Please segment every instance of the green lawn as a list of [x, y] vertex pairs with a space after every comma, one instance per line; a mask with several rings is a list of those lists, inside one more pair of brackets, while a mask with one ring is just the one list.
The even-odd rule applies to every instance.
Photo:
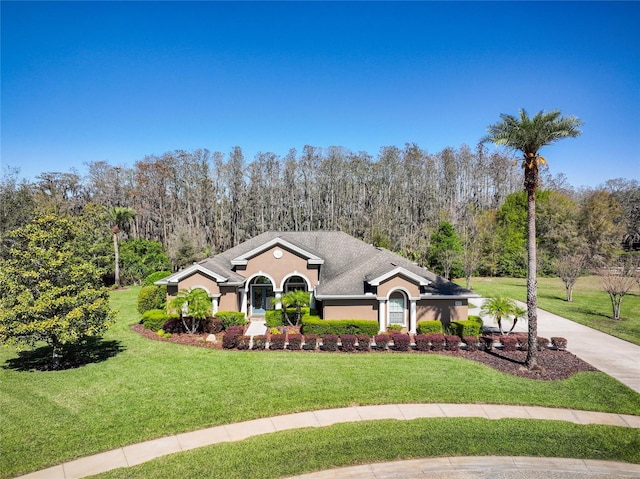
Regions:
[[[538, 304], [540, 308], [636, 344], [640, 346], [640, 294], [636, 285], [622, 300], [621, 314], [622, 320], [613, 320], [611, 303], [608, 294], [601, 289], [599, 277], [595, 276], [586, 276], [578, 279], [573, 294], [573, 302], [567, 302], [563, 282], [558, 278], [538, 278]], [[526, 279], [508, 278], [472, 278], [471, 286], [474, 291], [486, 297], [500, 295], [508, 296], [526, 303]], [[465, 286], [464, 280], [457, 280], [458, 284]]]
[[250, 478], [255, 479], [277, 478], [337, 467], [361, 464], [430, 457], [465, 455], [520, 455], [611, 460], [640, 463], [640, 431], [609, 426], [568, 424], [554, 421], [532, 421], [512, 419], [490, 420], [475, 418], [440, 418], [408, 421], [389, 420], [341, 424], [319, 429], [313, 428], [283, 432], [251, 438], [237, 443], [226, 443], [163, 457], [135, 467], [115, 470], [96, 476], [102, 479], [142, 479], [162, 477], [240, 479]]
[[2, 478], [39, 469], [78, 457], [149, 439], [210, 426], [286, 413], [359, 404], [430, 402], [522, 404], [592, 410], [640, 415], [640, 395], [603, 373], [582, 373], [564, 381], [544, 382], [511, 377], [474, 362], [437, 355], [411, 354], [366, 354], [223, 351], [182, 346], [147, 340], [129, 330], [129, 325], [136, 322], [135, 300], [138, 288], [112, 292], [113, 306], [120, 310], [118, 322], [106, 335], [97, 356], [99, 360], [79, 368], [55, 372], [27, 372], [16, 369], [16, 351], [6, 347], [0, 347], [0, 438], [0, 469]]

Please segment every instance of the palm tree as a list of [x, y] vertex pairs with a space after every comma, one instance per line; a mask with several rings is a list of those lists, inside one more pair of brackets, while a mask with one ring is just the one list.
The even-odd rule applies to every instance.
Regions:
[[[179, 314], [186, 331], [190, 334], [194, 334], [198, 329], [201, 321], [212, 313], [212, 301], [207, 292], [201, 288], [195, 288], [189, 291], [187, 290], [181, 290], [175, 298], [170, 301], [169, 307], [176, 310]], [[190, 324], [186, 323], [185, 316], [191, 318]]]
[[106, 209], [107, 213], [112, 224], [113, 239], [115, 258], [115, 285], [118, 289], [120, 286], [119, 252], [118, 235], [122, 226], [123, 226], [132, 220], [137, 214], [134, 209], [127, 207], [114, 207]]
[[508, 332], [507, 334], [511, 333], [515, 327], [519, 319], [526, 319], [527, 315], [527, 310], [515, 304], [513, 310], [511, 314], [513, 315], [513, 324], [511, 328]]
[[[310, 293], [305, 291], [299, 290], [290, 291], [282, 296], [281, 300], [283, 311], [284, 316], [291, 325], [295, 326], [299, 324], [301, 319], [301, 308], [304, 307], [309, 306], [310, 302]], [[286, 313], [286, 308], [295, 306], [296, 310], [296, 323], [292, 325]]]
[[481, 312], [483, 314], [493, 316], [498, 325], [501, 336], [503, 331], [501, 322], [503, 318], [508, 318], [509, 315], [513, 314], [515, 308], [517, 307], [515, 303], [512, 299], [500, 296], [489, 298], [482, 304]]
[[527, 213], [528, 225], [527, 245], [528, 253], [527, 299], [528, 321], [528, 351], [525, 363], [529, 369], [537, 368], [536, 352], [537, 320], [537, 264], [535, 225], [535, 195], [539, 181], [539, 168], [541, 164], [546, 164], [546, 160], [537, 153], [543, 147], [564, 138], [575, 137], [580, 135], [581, 120], [573, 116], [561, 117], [560, 111], [555, 110], [545, 114], [542, 110], [530, 119], [525, 109], [521, 109], [518, 117], [504, 114], [500, 115], [501, 121], [488, 127], [488, 133], [481, 142], [491, 142], [499, 146], [505, 146], [523, 154], [522, 166], [524, 170], [524, 187], [527, 192], [528, 206]]

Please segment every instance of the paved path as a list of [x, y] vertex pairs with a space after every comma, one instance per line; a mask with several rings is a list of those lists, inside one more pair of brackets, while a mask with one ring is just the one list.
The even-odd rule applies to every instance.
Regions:
[[[544, 310], [538, 309], [538, 336], [549, 338], [553, 336], [563, 337], [567, 339], [567, 349], [572, 353], [607, 374], [640, 393], [640, 347], [634, 344], [582, 325]], [[470, 309], [469, 314], [479, 315], [479, 308], [483, 300], [473, 299], [472, 301], [478, 308]], [[514, 331], [526, 331], [528, 326], [525, 322], [519, 321]], [[502, 326], [508, 330], [511, 326], [510, 321], [505, 321]], [[490, 318], [485, 320], [485, 325], [492, 325]], [[526, 305], [518, 302], [520, 306], [526, 309]]]
[[[363, 406], [305, 412], [248, 421], [179, 434], [127, 446], [103, 453], [79, 459], [26, 475], [22, 479], [65, 479], [80, 478], [118, 468], [134, 466], [165, 455], [225, 442], [239, 441], [253, 436], [306, 427], [324, 427], [340, 423], [386, 419], [409, 420], [420, 418], [463, 417], [479, 417], [488, 419], [515, 418], [559, 420], [582, 424], [601, 424], [640, 429], [640, 416], [540, 407], [467, 404], [399, 404], [395, 405]], [[330, 477], [376, 478], [385, 477], [380, 475], [339, 475], [334, 471]], [[612, 475], [622, 467], [613, 463], [609, 466], [599, 461], [599, 471], [607, 467]], [[467, 464], [482, 464], [485, 459], [476, 457], [467, 460]], [[632, 470], [640, 477], [640, 465], [626, 465]], [[536, 465], [546, 471], [550, 467], [545, 463]], [[451, 472], [450, 465], [442, 469], [443, 474]], [[399, 477], [421, 477], [416, 475]], [[511, 464], [516, 459], [510, 458]]]

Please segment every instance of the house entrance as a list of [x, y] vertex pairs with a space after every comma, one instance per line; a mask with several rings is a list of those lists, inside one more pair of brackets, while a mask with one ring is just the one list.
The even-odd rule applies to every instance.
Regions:
[[273, 287], [268, 278], [262, 277], [258, 277], [251, 286], [251, 300], [252, 314], [264, 314], [267, 309], [273, 309], [270, 301], [274, 298]]

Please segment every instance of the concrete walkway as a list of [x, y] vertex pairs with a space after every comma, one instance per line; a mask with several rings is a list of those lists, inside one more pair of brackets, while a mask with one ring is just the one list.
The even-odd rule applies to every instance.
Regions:
[[[613, 377], [634, 390], [640, 394], [640, 347], [634, 344], [582, 325], [544, 310], [538, 309], [538, 336], [548, 338], [555, 336], [567, 338], [567, 350], [603, 372]], [[472, 302], [478, 307], [469, 310], [469, 314], [479, 315], [479, 308], [484, 300], [473, 299]], [[527, 323], [519, 320], [514, 331], [527, 331]], [[492, 320], [488, 318], [483, 318], [486, 326], [493, 326]], [[503, 321], [503, 328], [510, 329], [511, 321]], [[520, 306], [526, 309], [526, 305], [518, 301]]]
[[[558, 420], [582, 424], [601, 424], [640, 429], [640, 416], [541, 407], [465, 404], [399, 404], [395, 405], [363, 406], [313, 411], [253, 420], [174, 435], [127, 446], [92, 456], [79, 459], [26, 475], [22, 479], [71, 479], [80, 478], [114, 469], [134, 466], [165, 455], [226, 442], [239, 441], [250, 437], [292, 429], [311, 427], [324, 427], [340, 423], [386, 419], [409, 420], [420, 418], [477, 417], [488, 419], [514, 418]], [[338, 475], [334, 470], [331, 478], [421, 477], [416, 475], [406, 476], [375, 475], [372, 469], [364, 475], [347, 475]], [[616, 474], [622, 466], [598, 461], [598, 471], [607, 469], [610, 474]], [[539, 472], [549, 470], [550, 458], [546, 462], [529, 465]], [[489, 467], [483, 457], [467, 458], [467, 465], [474, 463]], [[631, 477], [640, 477], [640, 465], [624, 465], [637, 475]], [[441, 468], [443, 473], [452, 472], [450, 464]], [[444, 459], [432, 459], [437, 466]], [[516, 458], [509, 458], [508, 463], [514, 465]], [[585, 467], [585, 461], [578, 461]]]

